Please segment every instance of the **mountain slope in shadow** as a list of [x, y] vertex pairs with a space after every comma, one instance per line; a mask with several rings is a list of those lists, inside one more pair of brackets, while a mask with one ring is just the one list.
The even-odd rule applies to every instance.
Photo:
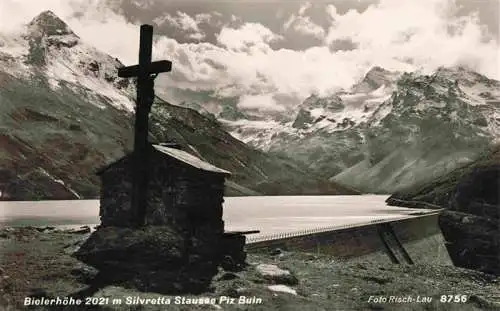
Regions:
[[397, 192], [386, 200], [389, 205], [413, 207], [422, 207], [429, 203], [446, 208], [440, 217], [440, 226], [447, 243], [448, 250], [456, 266], [480, 270], [489, 273], [500, 274], [500, 146], [497, 145], [484, 151], [474, 162], [460, 167], [447, 174], [414, 187]]

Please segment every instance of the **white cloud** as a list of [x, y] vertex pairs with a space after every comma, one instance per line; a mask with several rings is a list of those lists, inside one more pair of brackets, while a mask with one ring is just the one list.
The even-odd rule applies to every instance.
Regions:
[[155, 18], [153, 22], [159, 26], [165, 23], [167, 23], [186, 32], [202, 33], [199, 27], [199, 24], [208, 22], [211, 18], [211, 14], [197, 14], [194, 18], [183, 12], [177, 11], [175, 17], [167, 13], [164, 16]]
[[157, 17], [152, 20], [155, 25], [161, 26], [167, 22], [176, 26], [178, 26], [178, 24], [174, 17], [173, 17], [169, 14], [165, 14], [165, 15]]
[[292, 29], [296, 32], [300, 34], [307, 35], [315, 37], [319, 39], [323, 39], [325, 35], [325, 30], [320, 26], [312, 21], [310, 17], [304, 15], [308, 9], [312, 7], [311, 2], [307, 2], [299, 8], [298, 15], [292, 14], [284, 24], [283, 27], [286, 30]]
[[[324, 38], [325, 34], [325, 30], [320, 26], [316, 24], [312, 21], [310, 17], [306, 16], [297, 16], [293, 22], [293, 29], [297, 32], [302, 34], [307, 35], [313, 36], [320, 39]], [[286, 26], [285, 29], [287, 28]]]
[[[383, 66], [393, 62], [393, 67], [398, 67], [392, 60], [396, 58], [410, 60], [418, 66], [425, 68], [434, 68], [441, 65], [450, 66], [465, 62], [469, 64], [475, 63], [474, 69], [493, 77], [499, 77], [498, 68], [491, 64], [497, 64], [498, 58], [498, 42], [483, 42], [483, 33], [476, 16], [472, 15], [460, 18], [452, 17], [450, 13], [454, 10], [454, 1], [442, 0], [414, 1], [406, 0], [383, 0], [377, 5], [373, 5], [362, 13], [352, 10], [342, 15], [338, 14], [336, 10], [332, 5], [328, 5], [328, 11], [333, 21], [326, 38], [326, 43], [331, 43], [337, 40], [348, 39], [358, 46], [358, 50], [352, 52], [362, 54], [369, 51], [373, 60]], [[450, 33], [450, 29], [455, 29], [454, 34]]]
[[[450, 12], [454, 2], [446, 0], [381, 0], [380, 4], [374, 5], [361, 13], [353, 10], [341, 15], [332, 5], [327, 7], [331, 20], [331, 27], [326, 31], [324, 45], [298, 51], [284, 49], [272, 50], [269, 44], [282, 38], [261, 24], [247, 23], [236, 28], [224, 27], [218, 35], [218, 45], [203, 42], [198, 44], [181, 44], [172, 39], [164, 37], [157, 38], [153, 52], [155, 59], [173, 59], [173, 69], [171, 73], [158, 76], [159, 84], [167, 83], [166, 88], [173, 85], [186, 88], [215, 90], [221, 94], [243, 96], [240, 105], [247, 107], [261, 107], [267, 110], [278, 107], [274, 99], [284, 94], [304, 98], [313, 93], [326, 94], [340, 87], [349, 87], [371, 67], [376, 65], [395, 70], [432, 69], [442, 65], [447, 66], [465, 64], [482, 73], [494, 78], [500, 78], [498, 70], [498, 42], [484, 40], [484, 31], [478, 24], [477, 17], [452, 18]], [[138, 25], [130, 24], [122, 17], [110, 11], [97, 0], [38, 0], [0, 0], [0, 31], [9, 31], [30, 20], [43, 10], [50, 9], [66, 21], [83, 40], [120, 59], [127, 65], [136, 63], [139, 37]], [[352, 41], [357, 48], [347, 51], [334, 51], [328, 48], [329, 44], [344, 40]], [[177, 14], [175, 20], [188, 29], [196, 29], [191, 19], [198, 25], [202, 17], [188, 17]], [[83, 11], [83, 18], [73, 16], [74, 11]]]
[[200, 41], [201, 40], [205, 38], [207, 36], [204, 34], [199, 32], [197, 33], [193, 33], [188, 35], [188, 38]]
[[142, 9], [146, 9], [150, 7], [154, 4], [155, 0], [135, 0], [131, 2], [137, 7]]
[[282, 39], [282, 37], [274, 33], [263, 25], [256, 23], [246, 23], [238, 28], [233, 28], [225, 27], [222, 29], [217, 37], [217, 41], [222, 45], [233, 50], [239, 50], [251, 47], [256, 47], [265, 49], [269, 49], [268, 44], [274, 41]]
[[[161, 26], [166, 23], [184, 32], [187, 38], [199, 41], [206, 38], [205, 32], [201, 28], [200, 30], [200, 25], [205, 24], [209, 24], [213, 21], [213, 16], [218, 17], [220, 16], [220, 13], [215, 12], [209, 13], [200, 13], [193, 16], [193, 17], [181, 11], [177, 11], [175, 17], [167, 13], [162, 16], [155, 18], [153, 21], [156, 25]], [[221, 21], [217, 20], [213, 22], [216, 25], [220, 25]]]
[[333, 5], [327, 5], [326, 10], [325, 10], [328, 16], [329, 16], [331, 20], [335, 21], [335, 19], [337, 16], [337, 10], [335, 6]]
[[196, 14], [194, 19], [195, 19], [198, 24], [205, 23], [209, 23], [211, 21], [212, 17], [212, 15], [207, 13], [199, 13], [201, 14]]
[[285, 109], [284, 107], [279, 105], [273, 97], [273, 94], [263, 94], [261, 95], [243, 95], [240, 99], [238, 106], [243, 109], [259, 110], [272, 111], [284, 111]]
[[283, 27], [286, 30], [288, 30], [293, 23], [294, 23], [297, 18], [298, 17], [294, 14], [292, 14], [284, 24]]
[[183, 12], [177, 11], [177, 16], [178, 14], [177, 20], [179, 24], [180, 28], [186, 31], [190, 31], [199, 32], [200, 30], [197, 22], [195, 19], [191, 17], [187, 14]]
[[299, 15], [302, 16], [303, 16], [308, 9], [312, 7], [312, 4], [309, 2], [307, 2], [303, 4], [299, 9]]

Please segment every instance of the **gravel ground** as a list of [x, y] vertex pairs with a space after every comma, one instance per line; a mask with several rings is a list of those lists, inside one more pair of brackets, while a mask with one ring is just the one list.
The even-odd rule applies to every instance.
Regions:
[[[69, 255], [88, 234], [80, 233], [56, 232], [52, 230], [41, 231], [35, 228], [2, 228], [0, 232], [1, 253], [0, 270], [0, 310], [94, 310], [98, 311], [121, 310], [137, 311], [144, 310], [344, 310], [500, 310], [500, 279], [483, 273], [449, 266], [375, 264], [368, 262], [341, 262], [325, 255], [283, 252], [278, 255], [251, 253], [248, 257], [248, 266], [246, 270], [236, 273], [220, 271], [214, 280], [211, 290], [199, 296], [165, 296], [153, 293], [144, 293], [111, 285], [88, 293], [88, 306], [73, 305], [64, 307], [48, 306], [22, 306], [27, 296], [32, 296], [38, 299], [63, 298], [88, 287], [87, 282], [96, 273], [93, 269], [79, 262]], [[298, 284], [265, 278], [256, 271], [258, 264], [272, 264], [289, 271], [298, 279]], [[195, 304], [195, 299], [201, 298], [205, 304]], [[443, 294], [450, 301], [441, 303]], [[414, 302], [403, 302], [411, 298]]]

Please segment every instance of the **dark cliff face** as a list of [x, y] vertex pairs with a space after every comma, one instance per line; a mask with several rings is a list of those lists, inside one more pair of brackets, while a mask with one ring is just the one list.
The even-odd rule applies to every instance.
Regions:
[[386, 202], [391, 205], [406, 205], [414, 207], [419, 206], [423, 202], [436, 204], [446, 208], [440, 218], [440, 227], [447, 242], [448, 250], [456, 266], [480, 270], [489, 273], [500, 274], [500, 146], [496, 146], [481, 155], [474, 163], [463, 166], [441, 177], [416, 187], [395, 193]]

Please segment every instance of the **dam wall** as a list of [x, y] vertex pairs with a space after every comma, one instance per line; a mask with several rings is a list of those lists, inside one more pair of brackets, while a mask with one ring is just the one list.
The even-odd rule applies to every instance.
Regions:
[[445, 242], [438, 224], [439, 212], [434, 212], [426, 214], [406, 217], [402, 219], [379, 221], [357, 226], [327, 230], [321, 230], [317, 232], [305, 232], [297, 234], [286, 234], [255, 241], [248, 241], [246, 247], [249, 252], [269, 251], [278, 248], [287, 251], [299, 251], [330, 255], [341, 260], [353, 260], [362, 259], [379, 262], [389, 262], [406, 264], [421, 263], [428, 263], [444, 265], [453, 265], [446, 249]]
[[406, 251], [415, 263], [425, 263], [447, 265], [453, 265], [446, 247], [446, 243], [439, 226], [439, 213], [429, 215], [395, 222], [390, 224], [401, 242]]

